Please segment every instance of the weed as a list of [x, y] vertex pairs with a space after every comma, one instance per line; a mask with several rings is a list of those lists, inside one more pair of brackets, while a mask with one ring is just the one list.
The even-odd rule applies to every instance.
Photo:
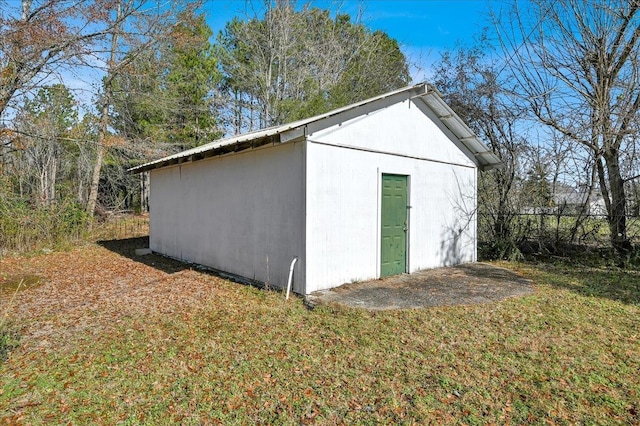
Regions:
[[8, 357], [9, 353], [18, 346], [19, 342], [19, 335], [17, 331], [11, 323], [7, 322], [0, 323], [0, 362], [4, 362]]

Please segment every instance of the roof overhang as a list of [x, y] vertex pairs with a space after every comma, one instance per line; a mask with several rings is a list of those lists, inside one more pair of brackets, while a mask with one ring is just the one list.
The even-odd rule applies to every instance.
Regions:
[[438, 118], [453, 134], [475, 158], [481, 170], [487, 170], [504, 167], [504, 165], [500, 158], [485, 145], [458, 115], [445, 103], [440, 94], [434, 87], [429, 86], [429, 90], [419, 98], [434, 112]]
[[451, 108], [445, 103], [437, 90], [432, 86], [425, 83], [421, 83], [416, 85], [397, 90], [310, 118], [245, 134], [219, 140], [135, 167], [127, 170], [132, 173], [139, 173], [159, 168], [190, 162], [198, 161], [203, 159], [256, 148], [270, 144], [276, 144], [299, 140], [307, 134], [307, 125], [314, 123], [320, 126], [331, 121], [327, 119], [349, 112], [372, 103], [389, 99], [396, 100], [402, 100], [420, 98], [434, 113], [442, 123], [463, 145], [474, 157], [480, 169], [485, 170], [501, 167], [502, 162], [475, 134]]

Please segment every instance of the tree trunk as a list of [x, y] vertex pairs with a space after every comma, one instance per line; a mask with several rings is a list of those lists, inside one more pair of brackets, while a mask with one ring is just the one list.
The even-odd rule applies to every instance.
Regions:
[[26, 21], [28, 17], [31, 10], [31, 6], [32, 0], [22, 0], [22, 10], [21, 21], [24, 22]]
[[611, 202], [609, 207], [608, 216], [611, 243], [619, 258], [622, 263], [626, 257], [632, 250], [632, 245], [627, 236], [626, 215], [626, 200], [624, 188], [624, 181], [621, 175], [619, 164], [619, 156], [617, 151], [615, 149], [604, 151], [603, 156], [606, 165], [608, 178], [610, 197]]
[[51, 167], [49, 177], [49, 191], [48, 196], [47, 205], [50, 206], [55, 203], [56, 191], [57, 167], [57, 159], [55, 155], [51, 159]]
[[141, 197], [140, 201], [141, 213], [149, 213], [149, 184], [150, 172], [147, 171], [140, 174], [140, 179], [141, 189], [140, 191]]
[[39, 191], [37, 203], [39, 207], [40, 206], [46, 205], [46, 196], [48, 192], [46, 185], [47, 184], [46, 167], [43, 167], [39, 174]]
[[[102, 165], [106, 150], [106, 139], [108, 131], [108, 119], [109, 107], [111, 100], [111, 88], [118, 43], [118, 37], [120, 25], [116, 24], [112, 33], [110, 53], [110, 59], [108, 65], [108, 70], [104, 85], [104, 101], [102, 109], [101, 124], [98, 137], [98, 143], [96, 153], [96, 157], [92, 177], [89, 196], [87, 202], [87, 212], [90, 216], [89, 227], [91, 229], [93, 225], [93, 217], [96, 205]], [[118, 2], [116, 19], [117, 24], [120, 20], [122, 13], [122, 1]]]
[[87, 202], [87, 212], [90, 217], [89, 226], [91, 230], [93, 222], [93, 217], [95, 210], [97, 202], [97, 198], [102, 165], [106, 148], [102, 143], [104, 138], [100, 137], [97, 148], [96, 157], [93, 170], [89, 196]]
[[[96, 157], [93, 170], [89, 194], [87, 202], [87, 212], [90, 216], [89, 229], [92, 229], [93, 221], [97, 200], [102, 165], [104, 157], [106, 153], [106, 137], [108, 130], [108, 116], [110, 93], [110, 80], [108, 77], [105, 86], [105, 98], [102, 110], [101, 122], [98, 137], [98, 142], [96, 152]], [[116, 50], [112, 51], [112, 57], [114, 52]]]
[[498, 240], [505, 241], [511, 238], [510, 214], [510, 210], [505, 197], [504, 198], [501, 193], [498, 203], [497, 213], [494, 225], [494, 233]]

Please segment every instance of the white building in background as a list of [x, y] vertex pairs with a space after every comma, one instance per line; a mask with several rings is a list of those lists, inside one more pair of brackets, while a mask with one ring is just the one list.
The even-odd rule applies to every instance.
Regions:
[[131, 172], [150, 171], [150, 248], [155, 252], [278, 287], [286, 287], [291, 261], [296, 258], [292, 290], [302, 295], [357, 280], [363, 280], [476, 260], [476, 238], [477, 170], [498, 167], [500, 162], [447, 105], [435, 89], [424, 83], [395, 91], [318, 116], [288, 124], [217, 141], [136, 167]]

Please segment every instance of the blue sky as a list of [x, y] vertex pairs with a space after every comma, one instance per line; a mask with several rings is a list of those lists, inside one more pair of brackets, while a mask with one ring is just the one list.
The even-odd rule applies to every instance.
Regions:
[[[333, 11], [337, 10], [356, 18], [361, 10], [361, 21], [370, 28], [384, 31], [399, 42], [405, 54], [413, 65], [412, 74], [415, 80], [423, 80], [429, 76], [429, 64], [438, 57], [441, 50], [453, 48], [457, 42], [472, 43], [473, 37], [481, 32], [482, 28], [490, 25], [488, 13], [490, 7], [498, 7], [505, 1], [493, 0], [408, 0], [393, 1], [387, 0], [339, 1], [319, 0], [310, 2], [314, 6]], [[225, 24], [235, 16], [241, 17], [252, 16], [261, 12], [252, 10], [250, 2], [243, 0], [207, 0], [204, 9], [208, 22], [215, 34], [223, 28]], [[260, 0], [252, 3], [261, 4]]]
[[[365, 0], [361, 1], [353, 0], [334, 1], [330, 0], [315, 0], [310, 3], [316, 7], [348, 14], [354, 19], [360, 14], [361, 22], [371, 29], [384, 31], [399, 42], [411, 65], [410, 69], [414, 82], [430, 81], [430, 68], [432, 63], [438, 59], [440, 50], [454, 47], [456, 42], [471, 43], [475, 35], [479, 34], [482, 28], [490, 24], [488, 16], [489, 7], [498, 7], [506, 4], [506, 0]], [[263, 5], [263, 0], [205, 0], [202, 10], [215, 36], [235, 16], [242, 18], [260, 15], [261, 11], [251, 9]], [[77, 98], [88, 104], [92, 102], [95, 85], [99, 83], [102, 71], [83, 69], [73, 72], [64, 72], [64, 78], [68, 86], [74, 90]]]

